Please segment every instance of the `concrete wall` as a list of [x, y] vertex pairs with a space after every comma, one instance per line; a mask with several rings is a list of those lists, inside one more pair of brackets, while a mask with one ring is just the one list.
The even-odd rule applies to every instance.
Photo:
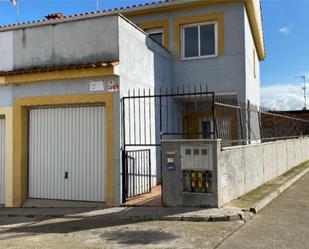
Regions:
[[[213, 207], [221, 207], [233, 200], [251, 191], [285, 173], [289, 170], [304, 162], [309, 160], [309, 137], [252, 145], [238, 146], [221, 149], [221, 145], [220, 140], [184, 140], [162, 141], [162, 173], [163, 177], [162, 192], [163, 204], [167, 206], [189, 206], [200, 207], [204, 206]], [[182, 145], [189, 146], [212, 146], [213, 156], [213, 193], [184, 192], [184, 178], [182, 174], [182, 163], [180, 153]], [[168, 160], [171, 156], [171, 152], [175, 153], [175, 170], [168, 170]], [[196, 170], [192, 164], [192, 170]], [[205, 169], [207, 166], [207, 162], [205, 162]]]
[[12, 106], [12, 86], [10, 86], [0, 85], [0, 107], [7, 107]]
[[77, 22], [63, 23], [52, 25], [31, 28], [13, 31], [13, 42], [14, 52], [13, 56], [14, 70], [18, 69], [22, 69], [59, 66], [74, 64], [83, 64], [99, 62], [118, 61], [119, 57], [118, 53], [119, 49], [118, 36], [118, 15], [85, 20], [81, 20]]
[[141, 88], [142, 89], [146, 88], [153, 90], [162, 86], [171, 84], [172, 79], [171, 76], [171, 67], [172, 59], [170, 53], [151, 39], [141, 30], [124, 19], [119, 16], [119, 56], [121, 65], [119, 69], [120, 83], [120, 92], [121, 96], [128, 96], [128, 90]]
[[[218, 178], [217, 171], [216, 163], [220, 148], [220, 140], [171, 140], [169, 141], [162, 141], [162, 175], [163, 179], [162, 190], [162, 200], [164, 206], [175, 207], [217, 207], [218, 203], [218, 187], [216, 179]], [[188, 192], [184, 191], [184, 182], [185, 180], [183, 175], [181, 155], [181, 149], [183, 145], [197, 147], [210, 146], [212, 147], [213, 169], [213, 193], [206, 193]], [[172, 158], [175, 157], [175, 170], [168, 170], [168, 158]], [[171, 154], [171, 152], [176, 154], [173, 157]], [[205, 165], [210, 166], [205, 161]], [[192, 165], [192, 170], [194, 170], [194, 165]], [[211, 152], [209, 149], [209, 157]], [[204, 170], [207, 170], [206, 166]]]
[[170, 47], [169, 46], [170, 51], [174, 51], [174, 20], [183, 17], [197, 16], [223, 12], [224, 14], [224, 40], [225, 48], [224, 55], [216, 58], [201, 59], [197, 59], [182, 61], [176, 60], [173, 66], [173, 84], [178, 85], [206, 85], [207, 83], [209, 91], [224, 92], [237, 92], [241, 99], [245, 100], [245, 56], [244, 21], [244, 4], [240, 3], [231, 3], [233, 4], [217, 5], [206, 7], [166, 13], [159, 13], [131, 18], [134, 23], [140, 24], [154, 21], [165, 20], [169, 20], [169, 29], [170, 37], [169, 41]]
[[4, 32], [0, 33], [0, 71], [9, 71], [13, 69], [13, 31], [7, 31], [9, 32]]
[[58, 96], [72, 94], [84, 94], [91, 93], [89, 85], [91, 81], [97, 81], [102, 80], [105, 84], [106, 90], [108, 82], [113, 81], [116, 83], [119, 83], [119, 77], [114, 76], [112, 77], [100, 77], [90, 78], [76, 79], [60, 80], [39, 82], [15, 85], [12, 88], [12, 97], [15, 98], [33, 97], [40, 96]]
[[271, 180], [283, 174], [290, 169], [308, 160], [309, 160], [309, 153], [308, 149], [309, 145], [309, 138], [301, 138], [297, 139], [273, 142], [262, 144], [249, 145], [226, 148], [219, 152], [218, 159], [218, 191], [219, 207], [245, 194]]
[[[141, 30], [123, 18], [119, 17], [119, 52], [120, 64], [119, 68], [120, 84], [120, 97], [128, 96], [129, 89], [132, 95], [134, 89], [137, 96], [139, 88], [142, 94], [145, 89], [148, 96], [150, 90], [153, 95], [160, 87], [164, 87], [170, 85], [172, 81], [171, 76], [171, 65], [172, 61], [171, 54], [164, 48], [159, 45], [151, 39]], [[153, 99], [141, 99], [141, 104], [136, 100], [136, 108], [133, 107], [133, 99], [130, 104], [126, 101], [125, 109], [126, 127], [126, 143], [133, 141], [144, 144], [147, 143], [159, 144], [160, 137], [158, 117], [157, 112], [159, 109]], [[161, 182], [161, 178], [160, 154], [156, 147], [127, 147], [126, 150], [151, 149], [152, 167], [152, 184], [155, 186]], [[135, 133], [133, 132], [133, 125], [136, 129]], [[149, 117], [149, 108], [152, 115]], [[143, 116], [146, 112], [148, 116]], [[132, 129], [130, 130], [129, 125], [131, 125]]]
[[258, 56], [252, 34], [248, 18], [246, 11], [244, 11], [244, 16], [245, 16], [244, 20], [245, 38], [245, 64], [246, 86], [246, 100], [250, 100], [251, 104], [257, 105], [260, 105], [260, 64]]

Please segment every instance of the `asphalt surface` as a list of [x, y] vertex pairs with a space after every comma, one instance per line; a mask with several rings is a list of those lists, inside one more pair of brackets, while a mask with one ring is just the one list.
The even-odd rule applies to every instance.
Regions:
[[269, 248], [273, 249], [280, 248], [298, 249], [309, 248], [309, 173], [295, 184], [254, 217], [246, 223], [242, 221], [220, 222], [196, 222], [174, 221], [148, 221], [107, 219], [100, 215], [88, 217], [42, 218], [0, 217], [0, 248], [53, 249], [72, 248], [76, 249], [87, 248], [170, 248], [196, 249], [200, 248], [207, 249], [218, 248], [222, 249]]
[[228, 238], [224, 240], [218, 248], [223, 249], [231, 248], [252, 249], [268, 248], [275, 249], [279, 248], [282, 249], [308, 249], [309, 247], [309, 174], [307, 174], [276, 199], [255, 216], [244, 226]]

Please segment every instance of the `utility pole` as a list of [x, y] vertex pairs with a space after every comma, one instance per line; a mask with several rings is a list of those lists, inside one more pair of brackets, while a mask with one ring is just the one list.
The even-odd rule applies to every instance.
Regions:
[[302, 89], [303, 89], [304, 93], [304, 106], [303, 110], [307, 110], [307, 102], [306, 89], [307, 91], [306, 82], [306, 76], [304, 75], [302, 76], [295, 77], [298, 78], [303, 79], [304, 83], [304, 85]]
[[16, 10], [17, 23], [19, 23], [19, 18], [20, 20], [19, 16], [20, 18], [19, 5], [19, 1], [16, 1], [16, 6], [15, 4]]
[[99, 0], [96, 0], [96, 10], [99, 11]]
[[10, 2], [14, 5], [16, 12], [16, 20], [18, 24], [19, 22], [19, 14], [20, 16], [19, 9], [19, 0], [7, 0]]

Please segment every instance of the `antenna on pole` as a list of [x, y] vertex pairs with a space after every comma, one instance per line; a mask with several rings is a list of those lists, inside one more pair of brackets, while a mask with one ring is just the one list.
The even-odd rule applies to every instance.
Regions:
[[303, 76], [299, 76], [295, 78], [303, 79], [304, 85], [302, 89], [303, 89], [304, 93], [304, 106], [303, 110], [307, 110], [307, 98], [306, 89], [307, 91], [306, 82], [306, 77], [304, 74]]
[[18, 0], [8, 0], [15, 6], [16, 12], [16, 20], [18, 24], [19, 22], [19, 4]]
[[20, 2], [16, 1], [15, 0], [16, 12], [17, 23], [19, 23], [20, 15], [19, 7], [19, 3]]
[[96, 0], [96, 10], [99, 11], [99, 0]]

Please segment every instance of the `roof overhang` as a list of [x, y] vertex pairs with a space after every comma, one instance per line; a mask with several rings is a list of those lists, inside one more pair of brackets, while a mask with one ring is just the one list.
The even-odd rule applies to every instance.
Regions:
[[107, 63], [101, 63], [81, 65], [75, 65], [58, 67], [50, 68], [43, 68], [24, 70], [20, 70], [5, 72], [0, 72], [0, 84], [8, 85], [13, 84], [19, 84], [36, 82], [56, 80], [71, 79], [86, 78], [91, 77], [114, 76], [118, 75], [118, 62], [109, 62]]

